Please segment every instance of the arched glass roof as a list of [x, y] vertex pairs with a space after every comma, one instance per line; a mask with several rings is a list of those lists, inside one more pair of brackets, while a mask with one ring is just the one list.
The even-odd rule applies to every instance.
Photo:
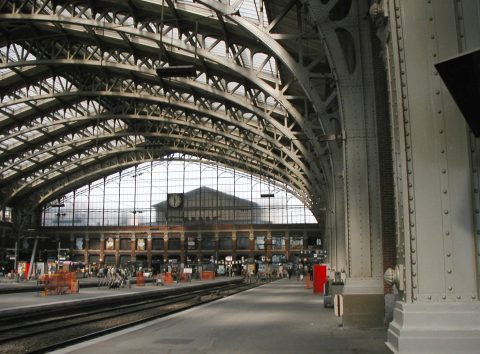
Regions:
[[[328, 197], [329, 142], [336, 138], [325, 130], [322, 118], [335, 110], [335, 86], [321, 40], [303, 2], [274, 0], [217, 1], [127, 0], [70, 1], [66, 0], [20, 0], [0, 3], [0, 194], [4, 206], [27, 205], [34, 208], [88, 183], [143, 162], [154, 161], [173, 153], [184, 153], [287, 185], [317, 215], [324, 208]], [[187, 76], [165, 75], [165, 71], [188, 67], [193, 73]]]
[[[112, 226], [150, 226], [155, 225], [240, 224], [300, 224], [317, 222], [311, 213], [295, 195], [288, 185], [282, 185], [270, 180], [244, 173], [231, 168], [221, 167], [210, 161], [182, 154], [172, 154], [163, 160], [145, 163], [115, 173], [79, 188], [45, 205], [42, 220], [42, 226], [91, 226], [95, 227]], [[168, 197], [178, 193], [182, 199], [181, 211], [168, 206]]]

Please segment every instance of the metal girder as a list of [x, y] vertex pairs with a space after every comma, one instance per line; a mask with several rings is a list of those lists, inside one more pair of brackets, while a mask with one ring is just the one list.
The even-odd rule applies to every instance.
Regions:
[[[75, 148], [77, 146], [83, 147], [82, 143], [92, 141], [112, 140], [124, 136], [139, 135], [150, 138], [155, 137], [176, 138], [180, 140], [195, 141], [199, 139], [194, 136], [190, 136], [184, 133], [190, 133], [179, 130], [168, 134], [155, 132], [143, 131], [130, 132], [121, 130], [107, 134], [97, 134], [93, 136], [87, 136], [82, 139], [77, 139], [57, 144], [53, 146], [47, 146], [41, 149], [37, 148], [30, 155], [25, 155], [21, 158], [15, 161], [16, 164], [21, 164], [27, 160], [33, 159], [40, 155], [58, 150], [62, 151], [60, 156], [76, 153]], [[226, 133], [222, 133], [217, 129], [205, 127], [192, 123], [179, 121], [175, 123], [176, 128], [181, 127], [195, 128], [198, 130], [197, 134], [210, 133], [215, 137], [221, 136], [232, 144], [233, 139], [238, 144], [248, 148], [243, 157], [249, 156], [253, 157], [260, 151], [264, 157], [257, 157], [263, 159], [263, 163], [273, 168], [275, 166], [269, 163], [268, 158], [285, 167], [279, 169], [279, 173], [289, 169], [291, 174], [301, 181], [303, 185], [308, 186], [309, 184], [299, 172], [296, 166], [286, 163], [285, 159], [279, 158], [271, 154], [271, 151], [261, 147], [257, 144], [254, 145], [254, 141], [249, 141], [240, 136], [236, 138], [230, 134]], [[123, 115], [125, 116], [116, 116], [115, 119], [125, 119], [146, 120], [144, 116]], [[92, 117], [81, 118], [81, 121], [105, 119], [112, 119], [108, 117], [90, 116]], [[7, 166], [0, 170], [0, 174], [8, 170], [11, 166]], [[169, 119], [156, 118], [155, 121], [160, 121], [167, 122]], [[211, 145], [218, 145], [215, 141], [208, 140]], [[72, 147], [72, 151], [63, 149], [66, 147]], [[237, 152], [245, 150], [234, 149]], [[8, 181], [9, 177], [4, 180]], [[205, 141], [201, 138], [200, 141]]]
[[[230, 105], [234, 105], [252, 113], [270, 123], [286, 137], [290, 139], [294, 139], [293, 132], [284, 125], [281, 124], [271, 116], [272, 114], [285, 115], [285, 111], [281, 110], [275, 106], [266, 106], [262, 109], [256, 105], [250, 100], [246, 100], [239, 95], [220, 90], [215, 87], [194, 80], [182, 78], [178, 78], [169, 82], [170, 86], [182, 89], [187, 93], [189, 89], [194, 89], [196, 94], [201, 94], [201, 97], [212, 97], [219, 102], [227, 100]], [[154, 71], [146, 72], [142, 71], [136, 66], [120, 66], [110, 63], [102, 65], [97, 62], [91, 62], [87, 60], [73, 60], [70, 62], [65, 62], [61, 64], [67, 66], [72, 65], [78, 67], [103, 67], [108, 69], [112, 68], [121, 70], [127, 72], [136, 72], [148, 75], [148, 81], [152, 83], [148, 86], [144, 84], [143, 86], [145, 90], [153, 91], [154, 89], [156, 78]], [[4, 102], [0, 102], [0, 110], [6, 107], [13, 105], [27, 102], [30, 100], [38, 100], [59, 97], [68, 97], [71, 92], [59, 92], [51, 95], [33, 96], [28, 96]], [[42, 61], [43, 65], [60, 65], [55, 59], [46, 62]], [[19, 63], [20, 66], [25, 65], [37, 65], [37, 61], [29, 62]], [[298, 149], [305, 153], [307, 152], [302, 145], [297, 144]], [[170, 98], [162, 101], [169, 103], [171, 102]], [[96, 85], [100, 88], [106, 85]], [[0, 63], [0, 70], [3, 66]], [[157, 83], [156, 86], [163, 86]]]
[[[235, 73], [240, 75], [249, 82], [253, 83], [271, 97], [275, 97], [290, 114], [301, 127], [317, 151], [319, 151], [319, 155], [323, 155], [325, 147], [320, 147], [316, 141], [315, 136], [305, 123], [304, 119], [288, 100], [282, 97], [280, 93], [264, 81], [266, 77], [257, 74], [253, 74], [251, 70], [233, 64]], [[37, 15], [28, 20], [34, 21], [57, 22], [71, 24], [82, 24], [82, 26], [90, 26], [96, 28], [104, 28], [112, 31], [124, 33], [151, 40], [150, 48], [152, 48], [152, 43], [158, 43], [158, 39], [155, 34], [144, 33], [135, 29], [111, 26], [105, 24], [100, 27], [99, 23], [95, 21], [89, 21], [81, 19], [65, 18], [53, 18], [49, 16], [42, 16], [41, 18]], [[171, 39], [169, 44], [166, 37], [163, 44], [171, 45], [179, 51], [177, 54], [182, 54], [189, 53], [190, 58], [186, 58], [191, 60], [192, 53], [199, 56], [210, 62], [215, 62], [226, 71], [231, 71], [232, 67], [232, 61], [213, 55], [208, 51], [201, 48], [196, 50], [192, 46], [188, 45], [181, 41]], [[9, 20], [17, 20], [17, 15], [0, 15], [0, 19]], [[282, 52], [278, 54], [287, 56], [287, 53]], [[26, 16], [21, 16], [24, 20]], [[104, 33], [103, 37], [107, 36]], [[144, 46], [148, 44], [143, 43]], [[299, 74], [295, 72], [296, 76]]]
[[[40, 45], [31, 47], [36, 64], [50, 67], [53, 71], [80, 63], [101, 83], [108, 83], [108, 78], [129, 74], [133, 81], [141, 81], [148, 77], [154, 78], [155, 65], [162, 65], [161, 61], [153, 59], [159, 48], [166, 48], [172, 59], [187, 62], [197, 59], [202, 61], [202, 69], [209, 78], [213, 71], [217, 80], [201, 82], [196, 79], [160, 80], [159, 85], [165, 88], [163, 100], [154, 98], [153, 93], [117, 92], [113, 89], [96, 90], [92, 96], [98, 98], [101, 106], [115, 108], [115, 100], [142, 101], [188, 112], [213, 119], [218, 128], [226, 130], [214, 134], [233, 143], [239, 143], [240, 136], [230, 136], [227, 127], [230, 124], [254, 134], [249, 149], [253, 150], [256, 139], [261, 139], [266, 145], [259, 150], [271, 159], [288, 158], [282, 164], [298, 178], [306, 178], [302, 184], [310, 186], [302, 192], [307, 194], [305, 201], [314, 200], [324, 195], [326, 177], [323, 173], [320, 160], [328, 156], [329, 150], [327, 145], [321, 142], [331, 140], [332, 136], [317, 133], [324, 132], [323, 121], [305, 116], [304, 101], [297, 105], [295, 95], [289, 95], [289, 87], [300, 85], [304, 88], [305, 96], [324, 116], [325, 106], [319, 105], [318, 96], [308, 84], [309, 77], [308, 70], [292, 60], [288, 52], [261, 28], [253, 29], [248, 26], [255, 26], [224, 11], [209, 10], [203, 7], [198, 16], [198, 4], [174, 3], [167, 0], [169, 8], [175, 19], [193, 23], [217, 14], [217, 41], [223, 38], [227, 44], [226, 56], [219, 56], [203, 39], [212, 33], [193, 33], [186, 25], [182, 31], [177, 20], [177, 27], [184, 37], [165, 36], [159, 41], [159, 32], [152, 20], [143, 20], [148, 2], [155, 4], [158, 11], [159, 3], [155, 1], [145, 1], [119, 2], [117, 7], [127, 11], [130, 7], [135, 27], [129, 25], [128, 14], [123, 18], [117, 18], [114, 10], [111, 18], [101, 6], [109, 1], [100, 1], [92, 16], [83, 8], [76, 12], [72, 10], [76, 5], [59, 7], [52, 11], [63, 16], [43, 14], [39, 7], [27, 14], [18, 8], [8, 15], [4, 4], [0, 4], [2, 24], [28, 22], [38, 31], [61, 31], [65, 42], [57, 41], [58, 52], [48, 52]], [[90, 94], [83, 88], [79, 91], [66, 94], [37, 95], [11, 98], [11, 106], [21, 102], [35, 106], [13, 114], [5, 113], [7, 119], [0, 123], [0, 127], [8, 121], [15, 135], [11, 137], [25, 146], [22, 135], [14, 130], [32, 124], [31, 131], [47, 130], [62, 123], [48, 121], [49, 115], [54, 116], [59, 108], [68, 109]], [[33, 76], [29, 75], [40, 68], [21, 67], [33, 62], [25, 56], [23, 60], [14, 60], [10, 68], [27, 73], [23, 79], [17, 74], [8, 75], [9, 87], [21, 88], [20, 82], [37, 81], [39, 73]], [[263, 69], [269, 59], [282, 62], [292, 75], [300, 78], [300, 82], [282, 82], [277, 73], [267, 76]], [[258, 68], [249, 67], [245, 53], [248, 49], [257, 52], [261, 47], [267, 55]], [[83, 118], [71, 120], [57, 132], [51, 133], [52, 137], [64, 135], [67, 130], [86, 129], [89, 125], [83, 124]], [[90, 39], [101, 50], [72, 52], [69, 48], [78, 40], [88, 44]], [[255, 127], [239, 119], [236, 113], [238, 109], [255, 115], [259, 119]], [[230, 91], [226, 87], [235, 80], [244, 86], [247, 101]], [[113, 46], [132, 58], [119, 61], [107, 50]], [[184, 95], [192, 94], [193, 101], [182, 101]], [[223, 105], [225, 112], [216, 111], [217, 104]], [[0, 57], [0, 65], [7, 69], [10, 64], [3, 62]], [[175, 122], [190, 127], [194, 122]], [[90, 133], [86, 132], [83, 141], [88, 141]], [[141, 119], [135, 118], [132, 130]], [[219, 80], [222, 76], [231, 78], [223, 82]], [[72, 143], [66, 141], [60, 145], [67, 147]], [[48, 148], [52, 153], [56, 148], [53, 144]], [[213, 133], [212, 129], [205, 126], [203, 130]], [[75, 77], [69, 74], [64, 76], [69, 80]], [[336, 98], [334, 94], [329, 97], [330, 102]], [[62, 11], [73, 13], [71, 18]], [[28, 53], [30, 44], [23, 47]], [[211, 1], [197, 1], [203, 5]], [[78, 59], [81, 54], [91, 56]], [[61, 154], [52, 158], [61, 160]], [[22, 161], [27, 161], [29, 157], [24, 156]], [[43, 115], [47, 121], [38, 119]], [[153, 114], [146, 119], [152, 121]], [[230, 34], [233, 40], [230, 44]]]
[[[132, 93], [122, 92], [123, 93], [115, 92], [98, 91], [92, 92], [83, 92], [75, 91], [68, 93], [64, 92], [56, 94], [46, 95], [44, 96], [25, 98], [31, 101], [41, 100], [58, 97], [67, 97], [71, 96], [79, 99], [82, 97], [86, 97], [105, 96], [110, 98], [114, 96], [124, 99], [139, 99], [143, 101], [158, 102], [174, 106], [183, 110], [187, 110], [193, 112], [225, 122], [227, 124], [232, 124], [246, 131], [248, 131], [258, 136], [282, 152], [298, 165], [298, 172], [303, 172], [309, 175], [310, 173], [308, 169], [303, 162], [299, 160], [298, 156], [292, 154], [291, 150], [282, 145], [279, 141], [266, 134], [261, 130], [255, 129], [251, 126], [247, 124], [242, 124], [240, 121], [232, 119], [229, 115], [211, 111], [190, 103], [184, 102], [174, 102], [169, 100], [164, 97], [154, 96], [149, 96]], [[13, 104], [18, 103], [18, 101], [12, 101], [9, 103]], [[76, 120], [69, 119], [68, 121], [73, 123]], [[270, 155], [274, 158], [279, 157], [274, 155]], [[294, 139], [293, 134], [290, 139]], [[0, 153], [0, 159], [2, 157]], [[309, 177], [312, 178], [311, 174]]]
[[[202, 4], [236, 23], [246, 30], [256, 38], [258, 38], [271, 52], [275, 54], [275, 57], [283, 63], [295, 77], [300, 85], [303, 87], [304, 91], [308, 98], [313, 103], [316, 110], [319, 114], [325, 112], [326, 106], [319, 99], [319, 95], [314, 93], [309, 82], [309, 76], [304, 67], [301, 67], [293, 58], [277, 41], [272, 39], [267, 31], [239, 16], [235, 15], [237, 9], [232, 6], [211, 0], [196, 0], [196, 2]], [[307, 134], [312, 133], [307, 130]]]

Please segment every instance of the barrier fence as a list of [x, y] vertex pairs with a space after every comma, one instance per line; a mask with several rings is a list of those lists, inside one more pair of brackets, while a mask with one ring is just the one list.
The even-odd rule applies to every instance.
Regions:
[[64, 272], [60, 271], [56, 273], [50, 275], [44, 274], [38, 281], [39, 285], [43, 287], [44, 290], [40, 294], [44, 296], [53, 295], [60, 295], [78, 293], [79, 289], [79, 286], [76, 274], [75, 272]]

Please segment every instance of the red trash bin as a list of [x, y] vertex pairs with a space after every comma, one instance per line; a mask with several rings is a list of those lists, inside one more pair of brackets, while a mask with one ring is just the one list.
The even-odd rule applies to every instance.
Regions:
[[313, 266], [313, 283], [314, 281], [313, 292], [315, 293], [324, 294], [325, 290], [325, 284], [327, 281], [327, 265], [323, 265], [317, 264]]

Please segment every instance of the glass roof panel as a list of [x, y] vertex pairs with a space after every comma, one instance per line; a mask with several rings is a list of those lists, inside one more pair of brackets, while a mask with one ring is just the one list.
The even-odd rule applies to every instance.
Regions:
[[259, 7], [260, 0], [243, 0], [243, 1], [239, 8], [241, 16], [250, 20], [255, 20], [252, 22], [259, 22], [260, 18], [259, 17], [260, 8]]

